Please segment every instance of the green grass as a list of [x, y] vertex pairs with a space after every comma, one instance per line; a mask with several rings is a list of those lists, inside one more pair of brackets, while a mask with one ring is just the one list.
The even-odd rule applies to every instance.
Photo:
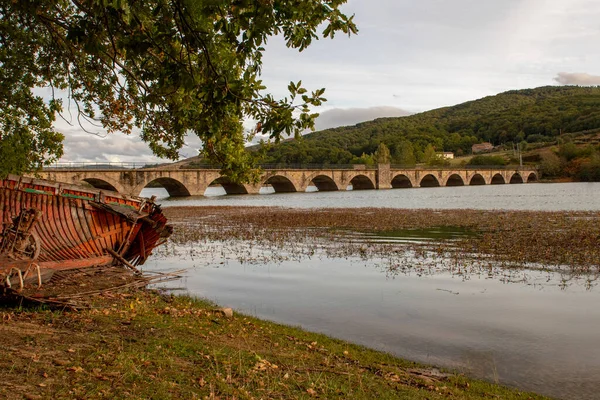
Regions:
[[33, 309], [0, 309], [3, 350], [0, 355], [0, 398], [60, 399], [64, 398], [157, 399], [179, 398], [184, 399], [301, 399], [306, 398], [339, 399], [486, 399], [493, 398], [512, 399], [543, 398], [458, 375], [436, 374], [435, 370], [379, 352], [328, 337], [238, 314], [229, 319], [217, 312], [213, 304], [191, 298], [164, 296], [151, 292], [139, 292], [131, 295], [96, 299], [94, 309], [76, 312]]

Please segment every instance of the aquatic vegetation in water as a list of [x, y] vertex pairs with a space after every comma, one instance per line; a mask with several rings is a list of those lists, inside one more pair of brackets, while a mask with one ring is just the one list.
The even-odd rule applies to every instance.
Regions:
[[[206, 240], [216, 240], [225, 241], [238, 240], [267, 245], [274, 249], [285, 249], [290, 252], [297, 247], [314, 247], [316, 238], [331, 242], [328, 246], [337, 247], [336, 252], [359, 255], [384, 254], [388, 251], [401, 251], [409, 248], [419, 254], [425, 245], [427, 250], [457, 258], [501, 262], [507, 267], [529, 264], [539, 268], [560, 268], [585, 273], [598, 271], [600, 260], [600, 212], [547, 212], [513, 211], [445, 210], [349, 209], [322, 209], [312, 210], [254, 207], [173, 207], [165, 211], [176, 227], [172, 240], [176, 243], [200, 243]], [[405, 240], [404, 245], [398, 240], [377, 240], [376, 236], [412, 239], [409, 234], [420, 231], [426, 236], [442, 229], [465, 233], [446, 240], [431, 237], [419, 238], [432, 240]], [[386, 232], [397, 232], [396, 237]]]
[[374, 235], [379, 237], [388, 238], [399, 238], [409, 240], [411, 239], [420, 241], [427, 240], [448, 240], [464, 238], [478, 235], [479, 233], [468, 228], [455, 226], [437, 226], [439, 227], [416, 228], [408, 228], [375, 232]]
[[158, 256], [178, 256], [214, 265], [226, 263], [230, 260], [253, 264], [275, 263], [292, 260], [303, 261], [314, 257], [357, 258], [375, 262], [382, 271], [391, 277], [400, 274], [429, 275], [443, 271], [466, 280], [475, 275], [494, 277], [508, 282], [523, 281], [521, 271], [528, 269], [547, 270], [559, 273], [566, 287], [575, 282], [588, 288], [594, 287], [600, 270], [598, 266], [600, 213], [495, 212], [464, 210], [455, 211], [370, 209], [356, 210], [302, 210], [275, 208], [258, 208], [205, 207], [195, 208], [168, 209], [170, 219], [176, 226], [171, 244], [160, 250]]

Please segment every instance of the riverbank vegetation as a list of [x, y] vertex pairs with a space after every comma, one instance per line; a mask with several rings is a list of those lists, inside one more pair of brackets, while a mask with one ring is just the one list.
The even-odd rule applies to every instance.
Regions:
[[[473, 210], [413, 210], [365, 208], [361, 209], [290, 209], [270, 207], [168, 207], [164, 212], [177, 227], [172, 238], [173, 244], [183, 244], [209, 240], [223, 241], [234, 240], [275, 247], [291, 251], [298, 245], [300, 253], [308, 251], [300, 245], [307, 244], [310, 249], [323, 245], [338, 256], [357, 255], [385, 256], [396, 255], [400, 257], [407, 250], [426, 259], [436, 254], [451, 257], [457, 266], [468, 266], [470, 262], [486, 265], [498, 264], [505, 268], [528, 266], [534, 268], [566, 270], [577, 273], [598, 273], [600, 269], [600, 212], [485, 211]], [[427, 245], [427, 252], [423, 252], [423, 243], [410, 241], [391, 243], [384, 242], [365, 243], [365, 236], [352, 239], [352, 233], [362, 233], [386, 237], [394, 236], [394, 232], [405, 232], [406, 237], [412, 231], [424, 230], [433, 232], [448, 229], [468, 234], [453, 235], [452, 241], [437, 241]]]
[[594, 145], [578, 146], [572, 142], [567, 142], [555, 147], [547, 149], [537, 155], [540, 171], [545, 179], [571, 180], [587, 182], [591, 181], [596, 182], [600, 181], [600, 145]]
[[544, 397], [516, 391], [398, 359], [386, 354], [323, 336], [237, 314], [232, 315], [206, 302], [183, 297], [140, 291], [126, 294], [97, 297], [90, 304], [91, 308], [78, 311], [57, 311], [20, 308], [0, 308], [0, 331], [3, 347], [0, 357], [0, 397], [8, 399], [136, 399], [145, 398], [226, 399], [304, 399], [318, 398], [387, 399], [490, 399], [540, 399]]

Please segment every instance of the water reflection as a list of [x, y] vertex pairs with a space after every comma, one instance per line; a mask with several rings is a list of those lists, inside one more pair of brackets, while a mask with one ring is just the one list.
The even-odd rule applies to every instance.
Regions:
[[[219, 241], [207, 241], [183, 245], [170, 243], [155, 250], [153, 258], [154, 262], [179, 260], [186, 265], [177, 269], [193, 267], [211, 267], [227, 265], [233, 262], [248, 266], [280, 266], [290, 262], [306, 264], [327, 263], [333, 260], [348, 260], [361, 263], [391, 279], [401, 276], [412, 277], [420, 277], [447, 276], [464, 281], [475, 279], [493, 279], [505, 284], [518, 284], [530, 286], [540, 289], [551, 287], [563, 290], [569, 289], [590, 291], [598, 285], [600, 271], [585, 272], [566, 267], [558, 267], [550, 269], [546, 266], [535, 264], [519, 264], [511, 262], [499, 262], [490, 260], [484, 255], [459, 252], [460, 260], [446, 251], [454, 246], [445, 242], [443, 254], [436, 249], [438, 242], [418, 236], [410, 239], [387, 237], [375, 241], [369, 238], [378, 236], [359, 233], [341, 237], [335, 242], [317, 239], [313, 242], [295, 243], [288, 246], [259, 244], [255, 242], [232, 240], [226, 243]], [[351, 240], [353, 247], [358, 243], [364, 244], [357, 255], [340, 244], [345, 240]], [[384, 250], [379, 246], [393, 244]]]
[[181, 281], [172, 283], [175, 287], [185, 287], [191, 293], [260, 317], [324, 333], [393, 353], [399, 356], [426, 363], [455, 368], [472, 375], [553, 396], [576, 399], [595, 399], [600, 381], [600, 349], [597, 345], [597, 334], [600, 330], [600, 291], [594, 289], [599, 275], [583, 275], [561, 270], [543, 271], [525, 268], [507, 269], [489, 262], [458, 263], [456, 259], [439, 256], [425, 244], [422, 254], [411, 250], [379, 256], [341, 255], [325, 245], [311, 246], [300, 245], [274, 248], [241, 241], [219, 242], [207, 241], [191, 245], [179, 246], [171, 244], [155, 255], [145, 267], [154, 270], [169, 271], [190, 268]]
[[[274, 194], [269, 196], [253, 195], [223, 196], [222, 187], [207, 188], [207, 197], [168, 198], [168, 193], [162, 188], [148, 188], [143, 190], [142, 196], [158, 195], [164, 206], [201, 206], [218, 205], [229, 206], [233, 205], [244, 206], [278, 206], [300, 208], [349, 208], [372, 207], [418, 209], [424, 208], [447, 209], [486, 209], [529, 210], [600, 210], [600, 183], [558, 183], [554, 184], [498, 185], [385, 190], [347, 191]], [[269, 189], [264, 187], [265, 195]]]

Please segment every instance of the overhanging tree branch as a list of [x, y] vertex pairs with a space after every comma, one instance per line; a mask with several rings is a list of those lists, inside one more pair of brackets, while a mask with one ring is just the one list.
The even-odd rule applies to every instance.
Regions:
[[[141, 128], [141, 136], [157, 156], [176, 158], [187, 134], [194, 133], [204, 142], [204, 156], [220, 163], [232, 180], [250, 180], [253, 176], [254, 155], [244, 151], [245, 138], [241, 121], [248, 116], [257, 120], [265, 133], [277, 140], [282, 135], [313, 127], [316, 114], [310, 114], [309, 108], [325, 102], [320, 89], [310, 94], [299, 84], [290, 84], [290, 97], [277, 100], [265, 92], [259, 79], [262, 64], [263, 44], [272, 36], [282, 32], [289, 47], [302, 50], [318, 37], [317, 27], [326, 24], [321, 36], [332, 37], [335, 32], [356, 33], [356, 25], [338, 9], [346, 0], [302, 0], [280, 1], [225, 0], [216, 5], [210, 0], [123, 0], [107, 3], [103, 0], [50, 0], [42, 4], [34, 0], [0, 0], [0, 40], [3, 44], [0, 53], [0, 105], [12, 101], [6, 93], [19, 92], [27, 95], [34, 87], [45, 86], [67, 90], [77, 109], [77, 121], [100, 121], [106, 132], [123, 131], [128, 134], [135, 127]], [[47, 147], [42, 153], [48, 155], [38, 165], [54, 160], [62, 154], [61, 136], [52, 127], [56, 112], [62, 112], [60, 101], [45, 102], [35, 101], [26, 110], [42, 119], [36, 125], [22, 126], [32, 148]], [[0, 114], [0, 130], [4, 131], [3, 142], [18, 133], [10, 126], [10, 115]], [[22, 158], [32, 157], [25, 149]], [[20, 167], [9, 172], [20, 172]]]

